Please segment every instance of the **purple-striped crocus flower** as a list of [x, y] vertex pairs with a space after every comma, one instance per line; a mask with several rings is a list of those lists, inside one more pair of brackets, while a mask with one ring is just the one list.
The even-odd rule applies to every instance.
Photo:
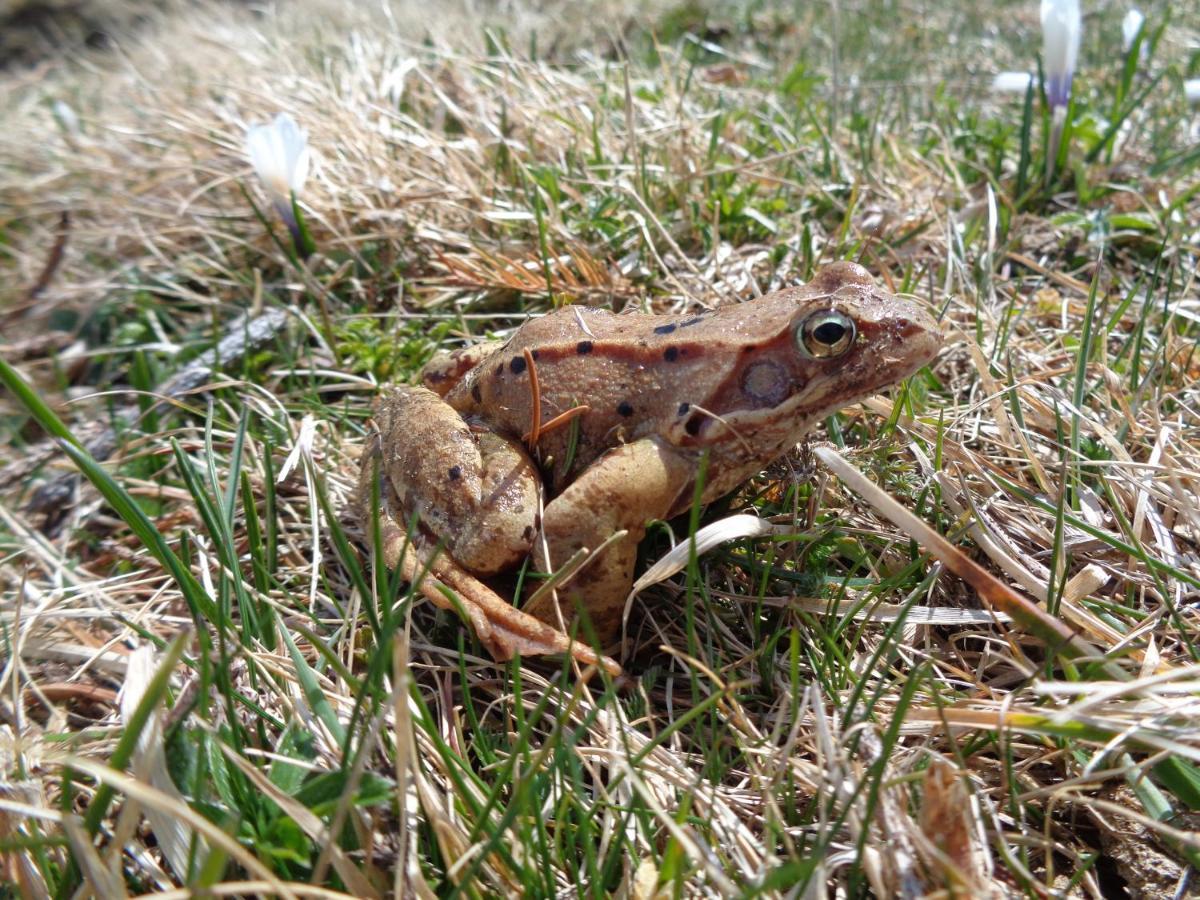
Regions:
[[1043, 62], [1047, 99], [1052, 109], [1065, 109], [1070, 99], [1072, 81], [1077, 60], [1082, 28], [1079, 0], [1041, 0], [1041, 21], [1043, 29]]

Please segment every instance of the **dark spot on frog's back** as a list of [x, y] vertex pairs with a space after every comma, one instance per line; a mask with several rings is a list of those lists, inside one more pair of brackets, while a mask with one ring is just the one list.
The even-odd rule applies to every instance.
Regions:
[[526, 367], [526, 362], [523, 356], [514, 356], [509, 363], [509, 367], [511, 372], [518, 375], [525, 371]]
[[577, 343], [576, 348], [577, 354], [584, 355], [589, 354], [593, 348], [593, 342], [589, 340], [582, 340]]
[[473, 401], [477, 404], [482, 403], [481, 385], [477, 382], [471, 386], [471, 394]]
[[704, 315], [696, 315], [680, 323], [679, 328], [685, 328], [690, 327], [704, 320]]
[[663, 357], [666, 362], [673, 362], [677, 360], [680, 354], [679, 348], [675, 347], [670, 347], [664, 350]]
[[448, 468], [448, 476], [452, 481], [456, 481], [460, 479], [462, 475], [462, 470], [460, 466], [456, 465]]
[[686, 415], [690, 409], [690, 404], [686, 402], [679, 403], [677, 414], [680, 416]]
[[654, 333], [660, 335], [669, 334], [676, 330], [678, 326], [676, 323], [669, 323], [667, 324], [661, 325], [654, 328]]
[[622, 401], [617, 407], [617, 413], [623, 417], [633, 416], [634, 408], [628, 401]]

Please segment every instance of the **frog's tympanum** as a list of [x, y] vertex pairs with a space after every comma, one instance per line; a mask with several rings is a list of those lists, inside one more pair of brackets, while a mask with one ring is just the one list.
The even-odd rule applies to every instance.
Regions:
[[[423, 386], [394, 386], [383, 395], [361, 464], [358, 507], [370, 535], [377, 501], [384, 559], [442, 608], [451, 605], [446, 588], [456, 592], [483, 642], [497, 656], [568, 651], [585, 661], [602, 660], [586, 644], [563, 633], [583, 613], [601, 644], [616, 637], [634, 575], [637, 547], [651, 519], [670, 519], [692, 504], [702, 455], [708, 454], [701, 503], [726, 494], [794, 445], [813, 424], [849, 404], [895, 384], [932, 360], [941, 344], [936, 323], [914, 303], [882, 292], [858, 264], [838, 263], [821, 270], [810, 283], [709, 312], [680, 316], [617, 314], [576, 305], [525, 322], [507, 341], [477, 345], [436, 359], [422, 371]], [[570, 579], [519, 612], [481, 580], [516, 569], [531, 554], [537, 570], [550, 572], [601, 547]]]

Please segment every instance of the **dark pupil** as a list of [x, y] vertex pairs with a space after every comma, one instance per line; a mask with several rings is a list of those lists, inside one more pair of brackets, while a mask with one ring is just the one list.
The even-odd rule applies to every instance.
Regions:
[[845, 327], [837, 322], [831, 321], [826, 321], [816, 327], [813, 331], [813, 335], [816, 340], [825, 345], [831, 346], [839, 342], [845, 334]]

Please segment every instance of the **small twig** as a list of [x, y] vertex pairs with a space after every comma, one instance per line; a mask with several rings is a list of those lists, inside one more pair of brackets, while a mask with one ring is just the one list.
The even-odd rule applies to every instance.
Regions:
[[47, 288], [61, 264], [65, 254], [65, 248], [70, 228], [70, 212], [65, 210], [61, 213], [54, 242], [46, 261], [34, 284], [29, 289], [26, 296], [28, 301], [33, 301]]
[[[571, 408], [556, 416], [538, 428], [538, 438], [544, 436], [550, 432], [570, 423], [574, 419], [586, 412], [590, 411], [590, 407], [586, 405], [580, 405]], [[523, 439], [532, 447], [536, 445], [536, 441], [531, 441], [532, 432], [525, 435]]]
[[531, 396], [531, 426], [526, 441], [531, 451], [535, 449], [540, 436], [541, 406], [540, 388], [535, 361], [531, 352], [528, 348], [523, 348], [523, 355], [529, 372]]

